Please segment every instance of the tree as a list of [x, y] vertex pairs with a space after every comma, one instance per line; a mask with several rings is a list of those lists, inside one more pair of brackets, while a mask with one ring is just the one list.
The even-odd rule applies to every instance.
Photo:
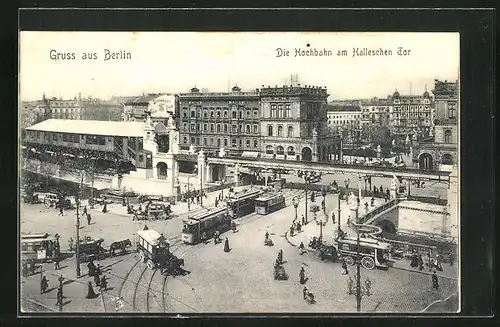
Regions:
[[373, 135], [372, 138], [374, 147], [381, 146], [383, 152], [386, 151], [390, 150], [392, 144], [390, 129], [386, 126], [375, 126], [372, 131]]

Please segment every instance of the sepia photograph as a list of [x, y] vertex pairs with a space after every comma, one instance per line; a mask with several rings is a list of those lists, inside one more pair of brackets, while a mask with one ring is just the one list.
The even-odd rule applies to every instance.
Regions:
[[460, 33], [370, 32], [127, 32], [21, 31], [19, 35], [19, 265], [20, 313], [121, 315], [232, 314], [381, 314], [459, 313], [461, 300], [460, 211]]

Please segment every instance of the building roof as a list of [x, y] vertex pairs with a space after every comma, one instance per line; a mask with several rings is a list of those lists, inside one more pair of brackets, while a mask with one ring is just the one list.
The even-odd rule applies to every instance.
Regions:
[[147, 242], [152, 245], [157, 245], [161, 242], [164, 241], [169, 245], [169, 241], [161, 234], [154, 230], [139, 230], [141, 231], [137, 231], [137, 234]]
[[140, 137], [144, 135], [144, 123], [140, 122], [103, 121], [89, 120], [73, 120], [53, 119], [49, 119], [27, 128], [27, 130], [49, 132], [92, 135], [111, 136], [136, 137]]
[[357, 111], [361, 111], [361, 108], [357, 105], [328, 105], [328, 112], [350, 111], [352, 112]]

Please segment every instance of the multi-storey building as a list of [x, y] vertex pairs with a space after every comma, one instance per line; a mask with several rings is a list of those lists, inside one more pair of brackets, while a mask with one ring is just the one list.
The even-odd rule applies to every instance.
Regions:
[[331, 134], [340, 134], [344, 140], [349, 142], [353, 140], [353, 136], [359, 131], [361, 124], [362, 111], [359, 105], [329, 105], [327, 114], [328, 124], [328, 128]]
[[398, 91], [395, 91], [392, 96], [388, 96], [388, 100], [393, 103], [389, 114], [391, 133], [397, 136], [401, 139], [405, 139], [408, 135], [413, 138], [413, 134], [417, 134], [417, 140], [432, 135], [433, 121], [433, 97], [426, 91], [421, 95], [400, 95]]
[[362, 112], [361, 123], [363, 126], [376, 125], [387, 126], [389, 125], [391, 109], [392, 109], [392, 101], [389, 99], [382, 99], [376, 97], [366, 100], [361, 100], [361, 110]]
[[189, 93], [178, 93], [180, 144], [181, 150], [187, 150], [192, 146], [203, 149], [207, 153], [211, 155], [217, 155], [222, 148], [225, 153], [231, 155], [258, 153], [261, 149], [260, 138], [260, 120], [259, 95], [258, 91], [243, 91], [235, 85], [230, 92], [219, 93], [209, 92], [202, 92], [194, 86]]
[[157, 93], [152, 93], [133, 98], [130, 98], [123, 102], [123, 121], [144, 121], [148, 115], [145, 113], [149, 111], [152, 121], [156, 123], [161, 122], [166, 124], [171, 115], [172, 116], [177, 117], [178, 113], [177, 99], [175, 95], [171, 94]]
[[105, 102], [99, 99], [94, 99], [90, 97], [82, 99], [81, 94], [73, 99], [59, 99], [54, 97], [49, 99], [43, 93], [43, 99], [38, 105], [38, 114], [43, 120], [50, 119], [90, 120], [111, 121], [122, 121], [122, 106]]
[[431, 142], [420, 143], [418, 148], [414, 155], [418, 160], [419, 168], [424, 169], [435, 169], [439, 167], [457, 165], [458, 161], [458, 113], [459, 109], [458, 92], [459, 92], [458, 81], [452, 82], [436, 80], [432, 92], [434, 96], [435, 109], [434, 126], [434, 140]]
[[327, 101], [328, 95], [326, 87], [299, 86], [263, 87], [260, 91], [261, 113], [260, 125], [262, 140], [261, 150], [265, 157], [290, 160], [319, 161], [341, 160], [341, 146], [339, 140], [329, 133], [327, 125]]

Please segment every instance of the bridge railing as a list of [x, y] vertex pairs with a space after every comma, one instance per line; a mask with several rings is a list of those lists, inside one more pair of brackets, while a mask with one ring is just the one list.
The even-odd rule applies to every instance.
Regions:
[[415, 196], [411, 195], [407, 197], [407, 200], [414, 201], [422, 202], [424, 203], [435, 204], [443, 206], [447, 205], [447, 201], [446, 199], [442, 199], [438, 197], [433, 197]]
[[375, 217], [381, 213], [392, 207], [398, 206], [396, 205], [403, 200], [396, 198], [394, 198], [385, 203], [371, 211], [365, 214], [358, 217], [358, 223], [364, 224], [367, 223]]
[[[389, 167], [369, 166], [361, 165], [345, 164], [329, 162], [310, 162], [300, 161], [299, 163], [307, 167], [312, 169], [316, 168], [320, 165], [322, 165], [339, 168], [354, 169], [364, 169], [381, 173], [390, 171], [390, 172], [395, 174], [400, 173], [421, 174], [425, 175], [426, 174], [438, 175], [444, 179], [447, 179], [450, 173], [448, 172], [440, 171], [435, 169], [431, 170], [426, 170], [410, 168], [396, 167]], [[215, 159], [240, 160], [248, 162], [268, 162], [277, 163], [275, 162], [283, 163], [281, 162], [292, 164], [297, 163], [297, 161], [283, 160], [279, 159], [263, 158], [254, 158], [234, 156], [230, 156], [218, 157], [211, 156], [207, 158]]]

